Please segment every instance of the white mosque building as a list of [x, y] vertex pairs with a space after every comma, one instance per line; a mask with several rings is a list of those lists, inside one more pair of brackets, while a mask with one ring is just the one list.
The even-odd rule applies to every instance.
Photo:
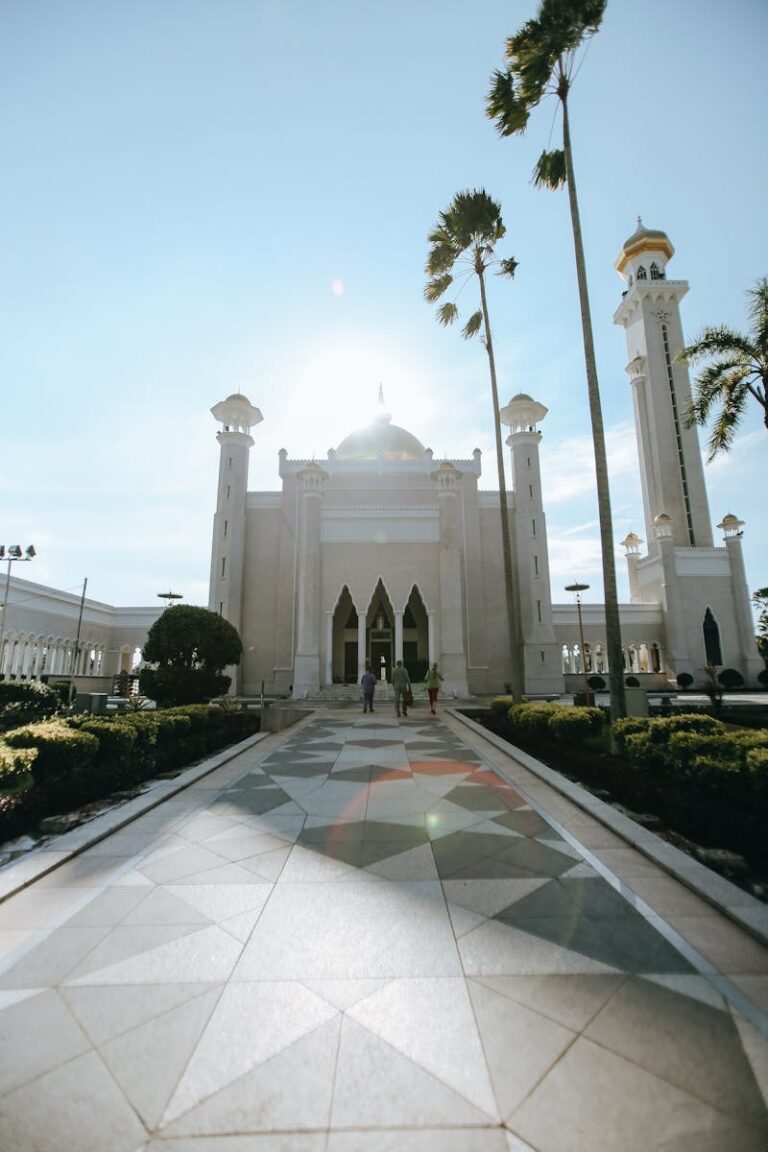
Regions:
[[[358, 684], [366, 664], [386, 676], [399, 658], [416, 674], [437, 660], [448, 693], [484, 695], [502, 692], [511, 677], [501, 545], [499, 493], [480, 490], [481, 453], [440, 461], [412, 433], [394, 424], [383, 406], [372, 424], [347, 436], [322, 460], [295, 460], [279, 452], [280, 489], [269, 492], [248, 491], [248, 462], [262, 414], [239, 392], [211, 409], [219, 423], [220, 464], [211, 561], [209, 606], [237, 627], [245, 650], [232, 687], [240, 695], [274, 694], [310, 698], [336, 684]], [[674, 249], [666, 233], [639, 226], [623, 245], [616, 267], [627, 286], [613, 320], [625, 329], [639, 455], [645, 539], [631, 532], [624, 540], [631, 602], [620, 607], [625, 670], [648, 689], [674, 688], [681, 673], [700, 683], [705, 665], [736, 669], [751, 688], [764, 665], [757, 652], [741, 546], [742, 522], [729, 513], [718, 525], [725, 540], [715, 547], [697, 433], [684, 422], [691, 391], [686, 366], [675, 359], [684, 344], [679, 308], [689, 285], [666, 277]], [[603, 607], [583, 605], [583, 642], [575, 603], [552, 604], [545, 514], [546, 480], [539, 467], [540, 426], [548, 410], [522, 393], [501, 410], [508, 436], [511, 489], [507, 497], [515, 579], [515, 632], [520, 637], [525, 693], [549, 696], [581, 688], [584, 672], [607, 672]], [[119, 608], [12, 577], [9, 562], [0, 617], [0, 676], [32, 679], [75, 672], [94, 691], [135, 666], [158, 607]]]
[[[279, 453], [279, 491], [248, 492], [248, 463], [261, 413], [239, 392], [216, 404], [211, 412], [221, 425], [218, 494], [213, 533], [209, 606], [237, 627], [245, 648], [236, 688], [243, 695], [265, 691], [304, 699], [335, 683], [358, 683], [366, 664], [384, 675], [398, 659], [417, 671], [437, 660], [445, 678], [444, 689], [460, 696], [496, 693], [510, 680], [498, 493], [478, 490], [482, 454], [440, 461], [412, 433], [394, 424], [382, 404], [374, 423], [345, 437], [323, 460], [290, 459], [285, 449]], [[688, 283], [666, 278], [674, 248], [666, 234], [639, 225], [623, 246], [616, 266], [627, 285], [613, 321], [625, 328], [640, 462], [646, 542], [632, 532], [624, 541], [632, 603], [620, 607], [626, 671], [650, 688], [672, 687], [683, 672], [699, 682], [705, 665], [734, 668], [752, 686], [763, 664], [757, 653], [741, 546], [742, 522], [728, 514], [719, 525], [725, 544], [715, 547], [697, 433], [684, 422], [690, 395], [687, 367], [674, 358], [684, 344], [679, 308]], [[508, 509], [516, 582], [516, 633], [521, 639], [526, 694], [547, 695], [576, 687], [575, 674], [607, 671], [602, 606], [583, 606], [584, 652], [574, 605], [552, 605], [545, 512], [546, 481], [539, 464], [540, 425], [548, 409], [522, 393], [502, 409], [512, 470]]]

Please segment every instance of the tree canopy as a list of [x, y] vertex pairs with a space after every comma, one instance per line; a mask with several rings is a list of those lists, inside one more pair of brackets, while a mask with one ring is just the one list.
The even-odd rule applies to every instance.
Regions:
[[236, 629], [222, 617], [204, 608], [188, 605], [177, 605], [166, 609], [150, 629], [143, 651], [143, 659], [155, 667], [141, 669], [140, 690], [161, 704], [193, 703], [220, 695], [227, 691], [232, 680], [221, 672], [226, 666], [239, 664], [242, 653], [242, 644]]

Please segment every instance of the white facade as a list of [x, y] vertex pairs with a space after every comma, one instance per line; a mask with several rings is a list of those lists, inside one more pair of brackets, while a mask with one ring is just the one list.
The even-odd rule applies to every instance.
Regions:
[[163, 610], [159, 607], [114, 607], [77, 594], [62, 591], [3, 573], [2, 638], [0, 642], [0, 672], [5, 679], [33, 679], [73, 675], [97, 679], [110, 679], [122, 671], [130, 672], [137, 660], [137, 654], [146, 641], [148, 630]]
[[[393, 424], [383, 407], [373, 424], [348, 436], [321, 461], [291, 460], [284, 450], [279, 455], [280, 491], [261, 493], [247, 491], [248, 454], [255, 443], [249, 432], [263, 418], [244, 396], [235, 394], [211, 409], [220, 423], [221, 460], [212, 552], [210, 605], [240, 630], [245, 654], [234, 685], [241, 694], [289, 693], [301, 698], [332, 682], [358, 683], [366, 663], [387, 675], [396, 659], [415, 666], [438, 660], [448, 692], [479, 694], [500, 692], [511, 679], [498, 493], [479, 491], [480, 454], [439, 462], [411, 433]], [[640, 460], [648, 555], [640, 555], [641, 538], [631, 533], [626, 542], [632, 603], [621, 608], [625, 668], [662, 688], [687, 671], [698, 681], [706, 664], [734, 667], [752, 685], [762, 665], [755, 646], [736, 517], [724, 520], [725, 546], [715, 548], [697, 434], [684, 423], [690, 392], [687, 369], [674, 358], [684, 344], [678, 308], [688, 284], [665, 278], [673, 248], [666, 234], [639, 226], [623, 247], [617, 266], [628, 286], [614, 320], [626, 330]], [[550, 592], [544, 482], [540, 474], [538, 425], [547, 410], [522, 393], [501, 411], [509, 429], [509, 523], [513, 554], [515, 621], [528, 695], [562, 692], [567, 673], [606, 672], [603, 608], [583, 608], [584, 653], [574, 604], [553, 607]]]

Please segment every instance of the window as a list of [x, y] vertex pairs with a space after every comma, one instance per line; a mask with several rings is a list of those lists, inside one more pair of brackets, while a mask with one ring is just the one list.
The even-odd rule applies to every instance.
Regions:
[[640, 265], [637, 270], [637, 280], [639, 281], [643, 280], [643, 281], [647, 280], [647, 273], [645, 267], [642, 265]]
[[225, 539], [227, 538], [228, 530], [228, 521], [226, 520], [224, 521], [223, 530], [223, 538]]
[[541, 601], [537, 599], [537, 614], [538, 622], [541, 624], [542, 620]]
[[708, 665], [722, 665], [722, 659], [719, 627], [709, 607], [708, 607], [705, 614], [703, 624], [703, 631], [705, 646], [706, 658]]
[[651, 280], [661, 280], [665, 279], [665, 274], [663, 270], [659, 268], [657, 264], [653, 262], [650, 267], [650, 272]]
[[533, 556], [534, 570], [534, 575], [538, 577], [539, 575], [539, 567], [538, 556]]
[[532, 525], [532, 534], [535, 538], [536, 534], [536, 523], [535, 519], [531, 521]]
[[221, 566], [221, 578], [224, 578], [226, 575], [226, 557], [222, 557]]

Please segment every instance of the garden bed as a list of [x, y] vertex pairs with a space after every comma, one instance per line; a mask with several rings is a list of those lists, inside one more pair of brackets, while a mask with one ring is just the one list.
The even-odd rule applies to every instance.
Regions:
[[725, 774], [725, 789], [722, 778], [715, 774], [705, 784], [689, 776], [660, 771], [634, 762], [627, 756], [610, 752], [607, 732], [581, 743], [512, 731], [506, 719], [489, 711], [472, 711], [472, 718], [514, 747], [520, 748], [569, 780], [580, 785], [632, 819], [764, 901], [768, 900], [768, 815], [765, 791], [741, 789], [733, 774]]

